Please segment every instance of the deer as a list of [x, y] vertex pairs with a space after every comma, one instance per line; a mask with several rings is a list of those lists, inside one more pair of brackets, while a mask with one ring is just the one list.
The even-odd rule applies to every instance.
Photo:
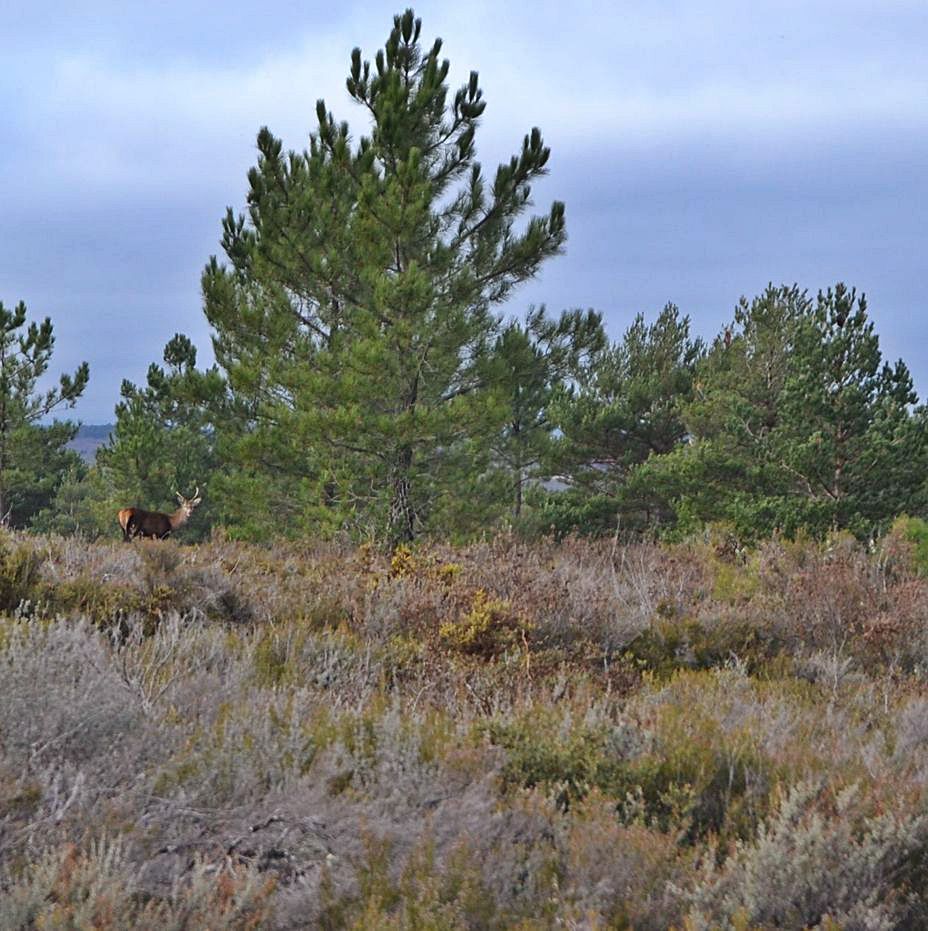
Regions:
[[124, 541], [128, 542], [138, 536], [163, 540], [186, 523], [195, 509], [200, 504], [202, 499], [199, 494], [199, 485], [190, 500], [175, 492], [181, 506], [171, 514], [149, 511], [139, 508], [127, 508], [119, 510], [117, 517], [124, 534]]

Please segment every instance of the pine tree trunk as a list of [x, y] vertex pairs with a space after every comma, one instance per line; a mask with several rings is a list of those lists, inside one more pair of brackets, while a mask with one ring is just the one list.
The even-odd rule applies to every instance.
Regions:
[[[393, 470], [393, 484], [389, 520], [389, 539], [391, 550], [403, 544], [412, 542], [415, 536], [415, 516], [411, 492], [411, 478], [413, 458], [413, 445], [407, 441], [399, 446]], [[413, 378], [403, 404], [403, 413], [414, 413], [418, 399], [419, 375], [418, 370]]]
[[413, 456], [411, 446], [405, 446], [400, 449], [394, 469], [392, 496], [389, 519], [389, 540], [391, 549], [413, 540], [415, 535], [415, 515], [411, 497], [411, 485], [410, 476]]
[[6, 486], [7, 452], [7, 439], [6, 406], [4, 401], [0, 406], [0, 527], [5, 527], [9, 525], [9, 506]]
[[515, 472], [516, 476], [515, 499], [513, 503], [513, 515], [514, 519], [518, 519], [521, 514], [523, 499], [523, 489], [524, 475], [523, 460], [521, 444], [521, 431], [519, 422], [517, 420], [512, 426], [512, 434], [516, 441], [516, 455]]

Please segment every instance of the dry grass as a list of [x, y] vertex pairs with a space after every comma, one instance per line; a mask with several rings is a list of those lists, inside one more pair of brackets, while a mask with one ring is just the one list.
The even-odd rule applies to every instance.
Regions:
[[822, 545], [771, 542], [752, 554], [728, 553], [698, 542], [683, 546], [525, 543], [507, 536], [463, 549], [437, 547], [393, 555], [322, 546], [257, 548], [234, 543], [109, 545], [54, 538], [4, 537], [0, 547], [0, 863], [0, 927], [546, 928], [895, 927], [928, 921], [922, 876], [928, 830], [924, 814], [928, 774], [928, 582], [918, 576], [898, 538], [869, 553], [843, 537]]

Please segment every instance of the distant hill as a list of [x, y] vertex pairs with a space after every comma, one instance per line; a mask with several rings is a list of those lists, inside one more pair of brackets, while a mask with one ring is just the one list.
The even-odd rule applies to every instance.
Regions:
[[86, 462], [90, 463], [94, 461], [97, 449], [107, 442], [114, 428], [114, 424], [82, 424], [74, 440], [67, 444], [68, 448], [75, 450]]

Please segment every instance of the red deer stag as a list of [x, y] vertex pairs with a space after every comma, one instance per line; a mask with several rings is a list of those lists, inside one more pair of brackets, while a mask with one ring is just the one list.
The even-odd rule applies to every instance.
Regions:
[[176, 493], [181, 505], [172, 515], [148, 511], [138, 508], [128, 508], [118, 511], [118, 519], [123, 531], [125, 541], [129, 541], [138, 536], [157, 539], [164, 539], [187, 522], [194, 510], [201, 502], [198, 484], [195, 493], [189, 500]]

